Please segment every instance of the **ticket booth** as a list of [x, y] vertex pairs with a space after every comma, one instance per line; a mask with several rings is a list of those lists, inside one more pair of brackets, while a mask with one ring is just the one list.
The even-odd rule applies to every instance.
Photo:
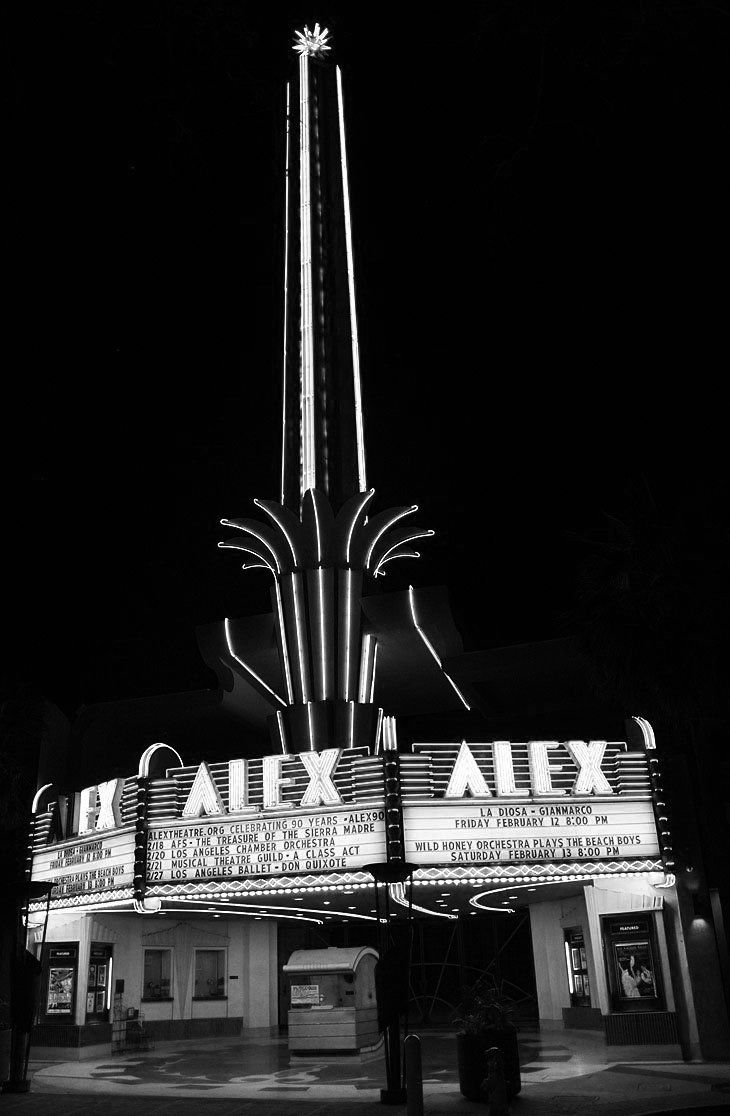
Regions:
[[375, 967], [378, 957], [376, 951], [369, 947], [296, 950], [282, 969], [290, 980], [288, 1022], [289, 1050], [295, 1056], [325, 1056], [364, 1055], [373, 1050], [379, 1042], [375, 985]]

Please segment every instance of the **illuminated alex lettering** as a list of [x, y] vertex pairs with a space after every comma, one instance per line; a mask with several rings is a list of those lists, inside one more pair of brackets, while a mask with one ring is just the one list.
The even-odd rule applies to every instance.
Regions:
[[[496, 741], [491, 744], [494, 774], [494, 792], [490, 787], [469, 745], [462, 741], [445, 790], [444, 798], [488, 798], [494, 795], [498, 798], [543, 798], [569, 795], [574, 796], [598, 795], [608, 796], [614, 793], [601, 767], [608, 742], [597, 740], [588, 742], [575, 740], [562, 743], [555, 741], [529, 741], [526, 746], [529, 772], [529, 785], [517, 786], [514, 766], [513, 745], [507, 741]], [[554, 786], [553, 776], [565, 771], [567, 766], [556, 761], [556, 752], [563, 748], [577, 769], [577, 774], [569, 792], [566, 786]]]
[[196, 773], [193, 784], [182, 812], [182, 816], [195, 818], [205, 815], [222, 814], [225, 809], [219, 792], [214, 782], [207, 764], [202, 761]]
[[282, 772], [284, 756], [268, 756], [263, 758], [263, 806], [265, 810], [282, 806], [281, 795], [281, 787], [293, 784], [294, 780], [290, 777], [283, 777]]
[[612, 790], [601, 768], [607, 742], [597, 740], [587, 743], [580, 741], [566, 741], [565, 746], [578, 768], [578, 774], [571, 790], [571, 794], [580, 795], [594, 793], [598, 795], [612, 795]]
[[80, 793], [79, 802], [78, 834], [82, 835], [93, 831], [116, 828], [121, 826], [120, 803], [124, 785], [124, 779], [114, 779], [84, 788]]
[[125, 780], [118, 778], [99, 784], [97, 789], [99, 806], [95, 826], [96, 830], [117, 828], [121, 825], [120, 804]]
[[332, 780], [332, 775], [340, 757], [340, 749], [328, 749], [318, 753], [301, 753], [299, 757], [309, 776], [310, 780], [300, 803], [301, 807], [333, 806], [342, 804], [343, 800]]
[[491, 792], [481, 771], [466, 741], [462, 741], [445, 793], [445, 798], [455, 798], [466, 797], [467, 792], [475, 797], [491, 797]]
[[81, 835], [93, 831], [96, 819], [96, 807], [97, 787], [94, 785], [83, 789], [80, 793], [78, 827], [78, 834]]
[[248, 761], [243, 759], [229, 761], [229, 813], [250, 813], [255, 812], [256, 808], [248, 804], [249, 785], [248, 770]]
[[562, 765], [550, 763], [550, 753], [556, 750], [561, 746], [558, 742], [550, 741], [531, 741], [527, 744], [532, 793], [534, 797], [558, 796], [567, 794], [565, 789], [553, 787], [551, 775], [562, 771]]
[[511, 742], [507, 741], [495, 741], [492, 746], [494, 765], [496, 796], [501, 798], [520, 797], [529, 797], [529, 788], [516, 788]]

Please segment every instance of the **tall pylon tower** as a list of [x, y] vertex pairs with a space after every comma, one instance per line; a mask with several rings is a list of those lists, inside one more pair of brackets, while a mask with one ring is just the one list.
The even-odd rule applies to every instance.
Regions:
[[329, 32], [316, 27], [296, 34], [297, 70], [287, 87], [284, 277], [284, 304], [281, 502], [294, 507], [312, 487], [324, 492], [336, 508], [354, 493], [367, 491], [367, 484], [350, 196], [341, 69], [329, 60]]
[[415, 504], [370, 514], [374, 491], [367, 484], [342, 73], [330, 60], [329, 31], [316, 26], [296, 33], [297, 68], [286, 90], [285, 230], [281, 488], [279, 500], [253, 500], [267, 520], [225, 519], [222, 524], [236, 528], [240, 535], [218, 544], [250, 555], [242, 568], [265, 567], [273, 576], [272, 600], [284, 693], [272, 695], [271, 734], [285, 753], [336, 747], [374, 746], [380, 712], [373, 703], [379, 641], [363, 618], [362, 599], [366, 577], [378, 577], [387, 563], [400, 558], [418, 556], [411, 543], [434, 533], [411, 525]]

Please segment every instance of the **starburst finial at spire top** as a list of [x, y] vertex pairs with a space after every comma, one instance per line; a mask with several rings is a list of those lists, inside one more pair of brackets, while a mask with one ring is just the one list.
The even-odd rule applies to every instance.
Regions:
[[328, 45], [329, 33], [327, 28], [320, 29], [320, 24], [316, 23], [312, 32], [306, 25], [303, 31], [295, 31], [295, 42], [292, 49], [300, 54], [315, 57], [321, 57], [332, 48]]

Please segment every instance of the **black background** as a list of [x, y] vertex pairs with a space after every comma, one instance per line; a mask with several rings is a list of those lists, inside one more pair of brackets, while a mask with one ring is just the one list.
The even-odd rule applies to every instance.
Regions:
[[8, 666], [71, 714], [78, 703], [211, 684], [195, 650], [194, 624], [268, 609], [268, 586], [262, 572], [241, 573], [234, 558], [216, 550], [220, 517], [251, 513], [251, 498], [278, 496], [280, 384], [279, 352], [282, 85], [292, 62], [292, 30], [317, 19], [331, 28], [345, 88], [363, 367], [368, 470], [378, 507], [417, 502], [423, 523], [438, 531], [419, 564], [395, 563], [384, 588], [447, 583], [468, 648], [561, 634], [581, 552], [573, 537], [622, 508], [627, 484], [645, 477], [661, 507], [700, 498], [725, 517], [728, 207], [728, 7], [701, 3], [461, 3], [440, 8], [353, 2], [310, 8], [217, 1], [14, 3], [6, 9], [12, 98], [6, 146], [6, 361], [3, 392], [4, 640]]

